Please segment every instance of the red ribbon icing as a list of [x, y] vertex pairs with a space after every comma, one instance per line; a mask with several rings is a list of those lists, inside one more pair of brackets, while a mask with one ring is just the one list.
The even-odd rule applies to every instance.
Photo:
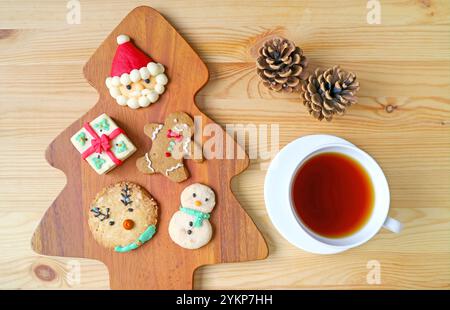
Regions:
[[110, 141], [125, 132], [121, 128], [117, 128], [108, 135], [104, 134], [100, 137], [97, 134], [89, 124], [90, 123], [85, 123], [83, 126], [89, 133], [93, 138], [91, 141], [91, 146], [86, 150], [82, 154], [82, 158], [85, 159], [89, 156], [94, 153], [101, 153], [105, 152], [111, 159], [116, 165], [121, 165], [122, 161], [117, 158], [111, 150]]

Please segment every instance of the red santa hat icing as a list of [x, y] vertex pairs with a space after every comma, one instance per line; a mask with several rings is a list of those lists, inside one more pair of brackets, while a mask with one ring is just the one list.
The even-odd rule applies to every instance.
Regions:
[[[106, 80], [106, 84], [110, 91], [111, 96], [116, 99], [120, 105], [127, 105], [133, 108], [145, 107], [158, 100], [159, 96], [165, 91], [165, 86], [168, 81], [167, 77], [164, 73], [165, 69], [163, 65], [155, 62], [147, 55], [133, 44], [130, 40], [129, 36], [122, 34], [117, 37], [118, 46], [114, 57], [112, 63], [110, 75]], [[144, 80], [149, 79], [154, 76], [155, 82], [154, 90], [144, 90], [142, 94], [143, 99], [138, 99], [128, 98], [122, 94], [119, 88], [122, 84], [124, 86]]]
[[142, 68], [146, 68], [148, 63], [152, 62], [152, 59], [135, 46], [134, 44], [130, 42], [130, 38], [125, 35], [119, 35], [117, 39], [118, 46], [112, 64], [110, 76], [120, 76], [125, 73], [125, 74], [129, 74], [134, 69], [138, 70]]

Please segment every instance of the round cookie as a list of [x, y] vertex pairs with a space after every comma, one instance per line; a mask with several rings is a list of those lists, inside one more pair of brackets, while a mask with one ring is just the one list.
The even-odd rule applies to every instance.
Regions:
[[156, 226], [158, 214], [157, 202], [143, 189], [140, 186], [130, 182], [119, 182], [105, 188], [99, 192], [89, 208], [88, 221], [89, 227], [95, 240], [103, 246], [109, 248], [113, 248], [117, 252], [127, 252], [135, 249], [139, 247], [144, 243], [151, 239], [156, 231]]
[[185, 188], [180, 196], [181, 204], [180, 209], [172, 217], [169, 224], [169, 234], [172, 240], [181, 247], [188, 249], [197, 249], [207, 244], [211, 239], [213, 231], [209, 220], [211, 212], [215, 206], [215, 195], [213, 191], [210, 187], [199, 183], [195, 183]]

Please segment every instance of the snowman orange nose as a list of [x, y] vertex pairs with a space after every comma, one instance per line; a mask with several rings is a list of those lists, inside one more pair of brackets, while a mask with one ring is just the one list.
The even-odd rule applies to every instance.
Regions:
[[123, 225], [124, 229], [129, 230], [130, 230], [134, 227], [134, 223], [135, 224], [133, 220], [127, 219], [125, 221], [124, 219]]
[[197, 206], [198, 207], [202, 205], [202, 202], [198, 200], [197, 199], [194, 203], [196, 207]]

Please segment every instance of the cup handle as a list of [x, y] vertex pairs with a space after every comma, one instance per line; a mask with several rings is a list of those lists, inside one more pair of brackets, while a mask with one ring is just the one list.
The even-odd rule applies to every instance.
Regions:
[[383, 227], [391, 231], [391, 232], [398, 233], [401, 231], [403, 226], [402, 223], [395, 219], [390, 217], [387, 217], [383, 225]]

